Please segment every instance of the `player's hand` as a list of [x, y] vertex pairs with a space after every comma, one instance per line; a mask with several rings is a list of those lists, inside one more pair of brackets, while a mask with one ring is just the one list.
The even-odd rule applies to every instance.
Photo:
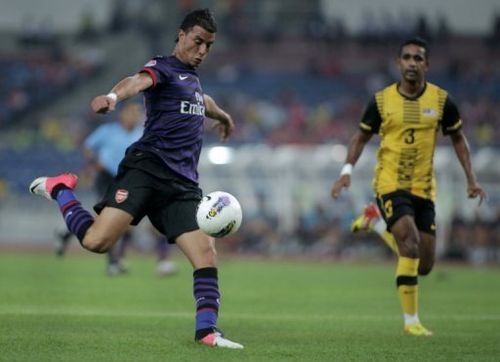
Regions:
[[223, 143], [224, 142], [228, 139], [233, 132], [235, 127], [234, 123], [231, 117], [232, 116], [227, 115], [226, 119], [222, 120], [214, 120], [214, 125], [213, 123], [212, 129], [216, 129], [220, 135], [220, 139]]
[[116, 105], [117, 101], [112, 98], [106, 95], [99, 95], [92, 100], [90, 105], [91, 105], [92, 110], [96, 113], [104, 114], [115, 110]]
[[474, 183], [469, 184], [467, 188], [468, 197], [471, 198], [475, 198], [479, 197], [479, 201], [478, 206], [480, 206], [481, 205], [483, 201], [487, 199], [487, 195], [486, 193], [478, 183], [474, 182]]
[[331, 197], [335, 199], [337, 198], [343, 188], [347, 188], [350, 186], [351, 182], [351, 176], [347, 174], [340, 176], [334, 184], [331, 191]]

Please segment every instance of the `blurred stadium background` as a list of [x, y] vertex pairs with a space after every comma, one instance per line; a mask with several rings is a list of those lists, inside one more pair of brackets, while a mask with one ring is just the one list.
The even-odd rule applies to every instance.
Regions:
[[[355, 170], [354, 186], [335, 204], [329, 197], [330, 186], [337, 176], [345, 156], [345, 148], [371, 93], [398, 78], [394, 62], [399, 41], [417, 34], [431, 41], [431, 69], [428, 79], [448, 89], [459, 104], [472, 149], [474, 169], [491, 199], [478, 210], [476, 203], [466, 199], [463, 173], [446, 139], [441, 138], [435, 161], [438, 180], [439, 257], [477, 264], [500, 263], [500, 66], [500, 0], [482, 0], [479, 4], [465, 0], [451, 0], [410, 2], [394, 0], [307, 0], [214, 0], [210, 1], [112, 0], [43, 0], [43, 7], [28, 0], [0, 1], [0, 248], [51, 248], [55, 229], [63, 226], [55, 206], [29, 196], [26, 188], [34, 177], [66, 171], [79, 173], [82, 181], [78, 193], [87, 207], [93, 204], [92, 182], [81, 152], [81, 141], [99, 124], [115, 118], [91, 115], [88, 104], [93, 96], [107, 92], [119, 79], [136, 71], [155, 54], [169, 54], [174, 44], [174, 33], [184, 13], [194, 7], [207, 6], [213, 9], [219, 24], [216, 47], [200, 71], [204, 89], [234, 116], [238, 129], [230, 142], [222, 146], [213, 133], [207, 132], [200, 170], [202, 186], [206, 192], [222, 189], [237, 195], [244, 208], [244, 223], [238, 235], [219, 241], [222, 251], [267, 256], [302, 256], [350, 259], [384, 258], [389, 252], [374, 235], [351, 235], [348, 228], [352, 219], [372, 197], [371, 184], [375, 153], [367, 149]], [[137, 247], [147, 251], [151, 246], [146, 232]], [[375, 150], [377, 138], [370, 146]]]

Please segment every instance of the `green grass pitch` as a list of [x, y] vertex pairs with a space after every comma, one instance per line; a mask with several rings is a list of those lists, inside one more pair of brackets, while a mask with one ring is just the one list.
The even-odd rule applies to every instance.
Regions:
[[133, 255], [128, 259], [132, 270], [128, 276], [111, 278], [104, 275], [104, 258], [89, 254], [71, 254], [61, 261], [53, 256], [4, 252], [0, 256], [0, 361], [369, 361], [500, 361], [500, 268], [478, 268], [438, 264], [431, 275], [420, 279], [421, 303], [420, 311], [421, 321], [436, 334], [428, 339], [403, 336], [399, 304], [395, 288], [393, 263], [352, 264], [332, 262], [267, 261], [220, 259], [220, 278], [222, 305], [219, 323], [228, 337], [245, 345], [245, 350], [225, 350], [209, 348], [193, 343], [194, 306], [190, 265], [183, 259], [178, 259], [181, 271], [176, 276], [164, 279], [154, 276], [154, 257]]

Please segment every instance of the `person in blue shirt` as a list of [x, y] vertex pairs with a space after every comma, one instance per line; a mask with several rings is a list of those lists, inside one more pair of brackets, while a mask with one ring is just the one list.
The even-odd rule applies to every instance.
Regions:
[[234, 123], [230, 115], [220, 108], [212, 98], [203, 92], [196, 69], [206, 57], [215, 41], [217, 26], [212, 14], [208, 9], [198, 9], [187, 14], [180, 26], [172, 55], [152, 58], [138, 73], [123, 79], [114, 86], [108, 94], [95, 97], [91, 102], [91, 107], [95, 113], [106, 113], [114, 110], [117, 103], [143, 92], [146, 110], [146, 118], [143, 136], [130, 146], [120, 164], [118, 173], [103, 200], [93, 208], [99, 215], [94, 218], [78, 201], [73, 191], [77, 184], [77, 177], [70, 173], [49, 177], [39, 177], [30, 184], [30, 193], [56, 200], [69, 230], [75, 234], [84, 248], [97, 253], [107, 252], [128, 229], [130, 224], [136, 225], [144, 216], [148, 217], [157, 230], [165, 235], [170, 243], [175, 243], [186, 256], [193, 266], [193, 292], [196, 306], [195, 325], [195, 340], [206, 346], [241, 349], [242, 345], [225, 338], [217, 325], [220, 301], [215, 240], [201, 231], [196, 222], [197, 206], [202, 197], [202, 191], [199, 186], [197, 169], [202, 143], [205, 117], [213, 119], [222, 139], [226, 140], [234, 130]]
[[132, 102], [124, 104], [117, 121], [105, 123], [96, 128], [84, 141], [84, 150], [86, 159], [90, 161], [98, 173], [96, 185], [98, 190], [102, 190], [101, 195], [106, 191], [101, 189], [100, 186], [107, 188], [110, 182], [99, 182], [100, 177], [105, 180], [113, 179], [118, 172], [119, 164], [125, 154], [127, 148], [142, 136], [143, 130], [141, 107], [138, 103]]

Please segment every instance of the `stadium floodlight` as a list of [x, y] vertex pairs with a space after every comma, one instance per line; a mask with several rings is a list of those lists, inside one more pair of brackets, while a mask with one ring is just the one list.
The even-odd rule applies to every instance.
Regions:
[[232, 148], [231, 147], [223, 146], [216, 146], [209, 149], [208, 154], [208, 160], [213, 164], [217, 164], [219, 165], [231, 163], [234, 157], [234, 152]]

